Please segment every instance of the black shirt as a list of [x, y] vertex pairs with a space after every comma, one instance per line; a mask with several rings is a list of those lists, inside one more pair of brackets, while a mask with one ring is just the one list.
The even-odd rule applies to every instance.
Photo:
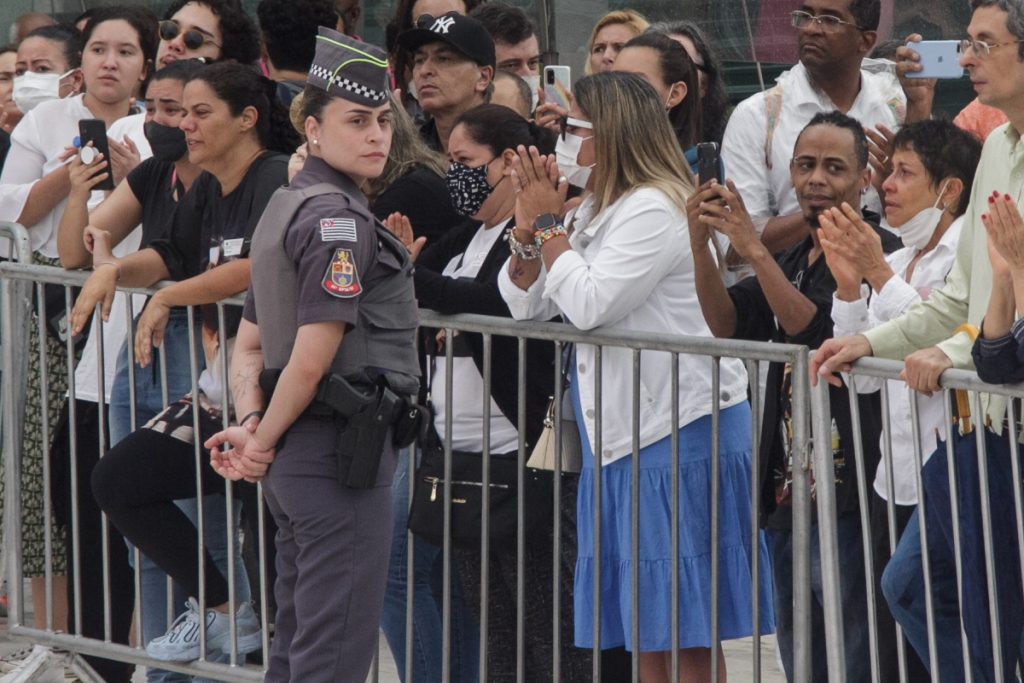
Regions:
[[[733, 338], [805, 345], [814, 349], [833, 336], [831, 310], [836, 284], [823, 255], [808, 265], [808, 256], [815, 243], [809, 235], [805, 240], [777, 256], [776, 261], [785, 275], [817, 308], [815, 315], [803, 330], [793, 335], [787, 334], [779, 325], [757, 278], [749, 277], [729, 288], [728, 292], [736, 310], [736, 327]], [[774, 529], [788, 529], [791, 524], [791, 468], [789, 443], [791, 436], [790, 372], [788, 364], [772, 363], [767, 376], [763, 419], [759, 451], [762, 524]], [[858, 503], [852, 429], [847, 388], [830, 387], [830, 405], [833, 422], [831, 438], [835, 467], [837, 513], [856, 511]], [[866, 476], [872, 476], [880, 459], [879, 442], [881, 423], [879, 393], [858, 395]], [[881, 237], [884, 252], [889, 253], [901, 246], [899, 239], [879, 226], [877, 215], [865, 211], [864, 218]]]
[[[172, 279], [181, 281], [199, 275], [210, 267], [248, 256], [252, 235], [270, 198], [276, 190], [287, 182], [287, 156], [272, 152], [266, 152], [251, 164], [240, 184], [229, 194], [223, 195], [219, 181], [209, 172], [202, 173], [176, 207], [171, 218], [166, 236], [154, 240], [148, 245], [162, 257]], [[233, 336], [241, 316], [236, 306], [225, 309], [227, 337]], [[204, 308], [203, 321], [208, 328], [217, 329], [215, 309]]]
[[436, 121], [432, 118], [428, 118], [419, 128], [420, 135], [424, 142], [432, 149], [443, 154], [445, 151], [442, 145], [436, 125]]
[[183, 184], [176, 177], [174, 163], [152, 157], [144, 161], [126, 176], [127, 184], [142, 207], [142, 233], [140, 249], [148, 246], [156, 239], [165, 237], [179, 199], [186, 195]]

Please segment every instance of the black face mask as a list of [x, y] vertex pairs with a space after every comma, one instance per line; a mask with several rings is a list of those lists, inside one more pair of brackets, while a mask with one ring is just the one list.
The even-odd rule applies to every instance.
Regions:
[[151, 147], [154, 157], [162, 161], [175, 162], [181, 159], [187, 154], [188, 150], [184, 132], [180, 128], [165, 126], [152, 121], [144, 123], [144, 133]]
[[450, 165], [446, 176], [446, 180], [452, 205], [456, 213], [464, 216], [471, 217], [477, 214], [494, 189], [487, 181], [488, 164], [473, 168], [461, 163], [452, 161]]

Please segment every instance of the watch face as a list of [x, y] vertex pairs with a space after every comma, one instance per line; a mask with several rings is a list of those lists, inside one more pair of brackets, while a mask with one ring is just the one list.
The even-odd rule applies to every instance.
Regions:
[[535, 221], [534, 226], [534, 230], [542, 230], [554, 226], [558, 224], [558, 217], [553, 214], [548, 213], [540, 215]]

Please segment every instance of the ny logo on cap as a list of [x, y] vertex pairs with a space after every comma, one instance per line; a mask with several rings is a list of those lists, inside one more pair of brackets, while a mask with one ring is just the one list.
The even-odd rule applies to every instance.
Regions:
[[430, 29], [433, 32], [447, 34], [450, 28], [455, 21], [454, 17], [441, 17], [436, 20]]

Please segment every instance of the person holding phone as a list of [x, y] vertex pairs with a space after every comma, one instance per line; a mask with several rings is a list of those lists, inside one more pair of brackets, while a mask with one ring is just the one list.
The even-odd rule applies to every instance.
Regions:
[[[149, 72], [156, 47], [156, 19], [149, 10], [137, 7], [111, 7], [99, 9], [80, 40], [33, 37], [26, 40], [24, 58], [50, 59], [51, 72], [33, 75], [51, 95], [26, 114], [12, 133], [11, 147], [0, 177], [0, 220], [21, 223], [28, 231], [35, 264], [58, 266], [57, 229], [71, 187], [68, 160], [78, 152], [74, 145], [80, 119], [101, 119], [108, 125], [131, 112], [133, 91]], [[58, 334], [64, 311], [62, 288], [54, 306], [48, 307], [48, 332], [42, 340], [36, 333], [29, 336], [29, 372], [26, 404], [22, 496], [28, 504], [23, 511], [25, 575], [38, 578], [34, 589], [36, 626], [45, 627], [44, 588], [44, 523], [42, 504], [42, 461], [51, 445], [42, 439], [44, 425], [55, 426], [67, 393], [69, 363], [65, 346]], [[64, 584], [58, 580], [54, 629], [66, 630], [66, 608]], [[54, 575], [65, 574], [63, 536], [58, 532], [54, 556]], [[42, 406], [41, 397], [40, 344], [46, 358], [48, 405]], [[15, 100], [27, 101], [24, 80], [16, 84]], [[34, 53], [48, 43], [63, 46], [44, 54]], [[84, 84], [87, 93], [75, 95], [75, 84]], [[91, 196], [93, 206], [103, 198], [100, 192]]]
[[[601, 373], [605, 400], [601, 405], [601, 450], [596, 452], [595, 347], [579, 344], [570, 366], [572, 398], [584, 454], [578, 497], [578, 555], [574, 594], [575, 642], [578, 647], [593, 647], [594, 583], [598, 563], [602, 576], [601, 647], [632, 646], [631, 623], [640, 621], [639, 672], [645, 683], [668, 683], [672, 657], [672, 575], [671, 528], [672, 434], [677, 432], [681, 511], [679, 645], [682, 680], [705, 681], [711, 676], [712, 644], [705, 598], [711, 589], [709, 496], [713, 406], [720, 408], [720, 592], [730, 598], [722, 601], [719, 636], [726, 640], [751, 634], [752, 584], [747, 578], [752, 555], [758, 552], [762, 566], [769, 566], [763, 536], [752, 548], [750, 523], [751, 445], [746, 373], [740, 360], [722, 359], [720, 391], [714, 396], [706, 358], [680, 356], [679, 415], [674, 425], [670, 355], [644, 352], [640, 372], [640, 525], [647, 539], [663, 539], [664, 543], [640, 543], [640, 586], [629, 586], [632, 540], [630, 526], [634, 431], [631, 411], [620, 408], [633, 394], [633, 356], [628, 349], [604, 348]], [[582, 79], [575, 84], [573, 105], [556, 148], [557, 160], [521, 147], [511, 181], [518, 190], [510, 259], [499, 275], [498, 286], [515, 319], [547, 319], [559, 313], [580, 329], [600, 328], [710, 336], [696, 296], [694, 264], [687, 239], [686, 202], [694, 190], [659, 93], [638, 75], [602, 72]], [[770, 581], [765, 571], [760, 576], [761, 634], [774, 630]], [[601, 555], [595, 555], [594, 496], [597, 477], [601, 477], [601, 532], [615, 534], [614, 542], [601, 542]], [[563, 218], [559, 217], [569, 181], [590, 190], [582, 204]], [[633, 591], [639, 591], [640, 611], [634, 615], [629, 608]], [[719, 669], [724, 672], [724, 660], [719, 649]]]

